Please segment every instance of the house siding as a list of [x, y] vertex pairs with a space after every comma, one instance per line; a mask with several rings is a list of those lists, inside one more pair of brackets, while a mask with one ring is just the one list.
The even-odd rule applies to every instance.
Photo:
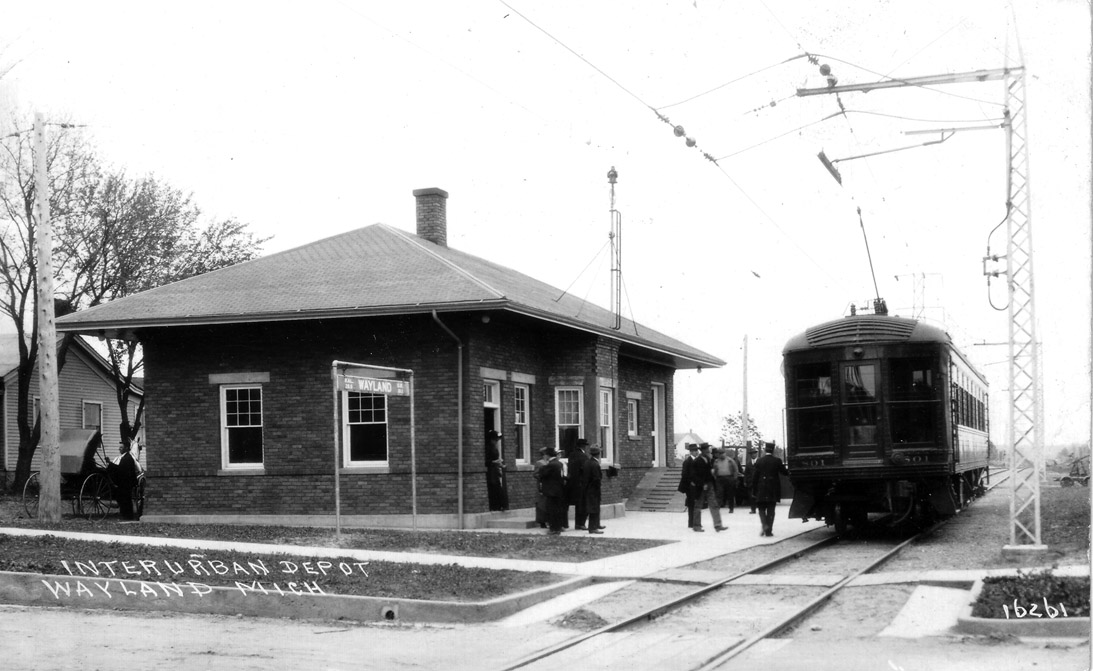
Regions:
[[[58, 373], [58, 403], [60, 428], [83, 428], [83, 401], [99, 402], [102, 407], [102, 425], [103, 443], [110, 457], [115, 456], [121, 439], [120, 429], [121, 415], [117, 402], [113, 383], [90, 356], [76, 347], [70, 347], [65, 363]], [[4, 377], [3, 389], [4, 453], [3, 466], [5, 471], [14, 472], [18, 460], [19, 436], [17, 421], [17, 371], [13, 371]], [[30, 384], [29, 397], [31, 401], [28, 412], [33, 413], [33, 398], [40, 397], [38, 371], [36, 366]], [[31, 465], [32, 470], [39, 470], [41, 458], [40, 450], [36, 450]], [[134, 400], [130, 404], [129, 417], [133, 419], [138, 402]]]
[[[418, 514], [454, 515], [458, 509], [458, 378], [456, 341], [428, 315], [155, 329], [140, 332], [145, 352], [148, 442], [164, 448], [149, 454], [149, 514], [174, 515], [211, 514], [332, 514], [334, 506], [333, 476], [335, 431], [331, 367], [333, 360], [414, 370], [414, 429]], [[501, 421], [511, 509], [533, 507], [536, 488], [529, 465], [516, 465], [514, 387], [526, 383], [531, 391], [530, 421], [532, 461], [540, 447], [555, 445], [554, 389], [578, 381], [584, 390], [585, 437], [595, 437], [597, 390], [604, 378], [616, 386], [616, 461], [622, 466], [621, 477], [604, 481], [604, 504], [624, 500], [648, 468], [652, 442], [626, 440], [625, 391], [633, 388], [649, 396], [651, 382], [664, 383], [669, 423], [673, 368], [619, 357], [617, 343], [607, 338], [496, 311], [487, 322], [481, 313], [447, 313], [439, 318], [463, 343], [464, 512], [471, 513], [488, 510], [484, 458], [483, 381], [500, 382]], [[410, 398], [388, 397], [389, 467], [382, 472], [341, 471], [339, 489], [342, 513], [360, 515], [409, 514], [411, 501]], [[222, 470], [218, 382], [209, 382], [212, 375], [268, 374], [262, 385], [264, 470], [259, 475]], [[646, 428], [652, 425], [651, 402], [643, 405]]]

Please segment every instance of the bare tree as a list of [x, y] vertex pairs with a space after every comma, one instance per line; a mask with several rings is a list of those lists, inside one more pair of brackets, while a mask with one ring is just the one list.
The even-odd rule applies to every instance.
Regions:
[[[0, 314], [9, 319], [16, 330], [19, 355], [16, 392], [19, 441], [15, 486], [19, 488], [30, 474], [30, 464], [40, 436], [37, 418], [31, 418], [29, 391], [38, 352], [38, 310], [37, 281], [38, 267], [35, 248], [37, 221], [34, 207], [36, 196], [32, 138], [29, 132], [17, 132], [0, 139], [0, 278], [4, 285], [0, 303]], [[95, 179], [97, 163], [93, 154], [80, 137], [63, 124], [55, 124], [56, 132], [51, 133], [46, 146], [49, 181], [51, 218], [56, 239], [65, 239], [80, 212], [80, 195], [86, 183]], [[76, 261], [63, 244], [54, 249], [52, 261], [55, 274], [63, 275], [71, 271]], [[57, 310], [63, 314], [73, 302], [73, 296], [57, 289]], [[57, 365], [62, 363], [65, 349], [63, 344]]]

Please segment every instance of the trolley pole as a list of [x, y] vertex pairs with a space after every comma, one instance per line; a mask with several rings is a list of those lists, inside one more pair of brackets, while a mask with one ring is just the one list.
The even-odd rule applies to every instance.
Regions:
[[35, 166], [35, 180], [37, 223], [35, 239], [37, 249], [38, 361], [40, 392], [40, 447], [42, 460], [40, 481], [41, 487], [38, 515], [39, 521], [60, 522], [59, 401], [58, 397], [57, 344], [54, 307], [54, 288], [51, 258], [52, 248], [46, 145], [44, 123], [41, 113], [36, 113], [34, 130]]

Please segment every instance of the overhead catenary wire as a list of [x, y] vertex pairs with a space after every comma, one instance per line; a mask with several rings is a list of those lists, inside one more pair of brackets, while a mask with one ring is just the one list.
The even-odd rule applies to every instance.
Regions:
[[659, 106], [654, 109], [661, 110], [666, 109], [687, 103], [731, 85], [771, 69], [798, 59], [809, 57], [808, 53], [802, 53], [756, 70], [750, 73], [741, 76], [719, 85], [713, 88], [685, 99], [670, 104]]

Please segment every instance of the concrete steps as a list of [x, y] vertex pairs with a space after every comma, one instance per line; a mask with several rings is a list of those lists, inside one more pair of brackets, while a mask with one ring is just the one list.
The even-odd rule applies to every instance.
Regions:
[[638, 484], [626, 503], [626, 510], [661, 512], [679, 512], [684, 510], [684, 495], [678, 492], [677, 488], [681, 475], [681, 467], [651, 468]]

